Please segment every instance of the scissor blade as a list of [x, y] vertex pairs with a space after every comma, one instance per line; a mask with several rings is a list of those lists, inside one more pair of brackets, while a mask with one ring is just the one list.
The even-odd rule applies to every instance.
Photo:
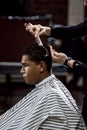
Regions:
[[39, 46], [43, 46], [43, 44], [39, 36], [37, 37], [36, 38], [36, 42], [37, 42]]

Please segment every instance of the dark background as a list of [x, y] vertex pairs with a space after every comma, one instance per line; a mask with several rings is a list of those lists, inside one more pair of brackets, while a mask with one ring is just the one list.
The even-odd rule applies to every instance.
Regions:
[[[30, 44], [36, 40], [27, 32], [26, 31], [24, 25], [25, 22], [31, 22], [35, 24], [39, 24], [46, 25], [48, 26], [50, 23], [55, 24], [62, 24], [66, 25], [67, 23], [67, 16], [68, 4], [68, 0], [47, 0], [0, 0], [0, 62], [4, 61], [5, 62], [19, 62], [20, 60], [21, 50], [28, 44]], [[44, 43], [48, 41], [46, 40], [48, 39], [42, 38]], [[35, 16], [39, 16], [39, 18], [38, 18]], [[34, 16], [34, 18], [31, 17]], [[11, 17], [8, 16], [13, 16]]]

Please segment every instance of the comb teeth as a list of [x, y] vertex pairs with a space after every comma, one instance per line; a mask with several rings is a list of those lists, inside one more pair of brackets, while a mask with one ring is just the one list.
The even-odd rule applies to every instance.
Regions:
[[37, 42], [39, 46], [43, 46], [43, 44], [39, 36], [36, 37], [36, 42]]

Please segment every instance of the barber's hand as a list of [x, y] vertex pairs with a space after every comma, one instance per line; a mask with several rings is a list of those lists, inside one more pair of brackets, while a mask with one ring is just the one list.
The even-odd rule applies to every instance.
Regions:
[[63, 53], [59, 53], [55, 51], [52, 47], [53, 46], [50, 46], [51, 54], [53, 62], [58, 63], [62, 63], [63, 65], [67, 57], [67, 55]]
[[27, 31], [28, 31], [33, 35], [36, 37], [39, 36], [43, 35], [50, 36], [51, 32], [51, 28], [46, 26], [43, 26], [39, 24], [38, 25], [34, 25], [30, 23], [26, 25], [25, 26]]

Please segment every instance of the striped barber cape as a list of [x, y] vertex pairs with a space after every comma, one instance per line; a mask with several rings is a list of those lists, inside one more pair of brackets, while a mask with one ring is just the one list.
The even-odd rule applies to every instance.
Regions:
[[64, 85], [52, 74], [53, 75], [51, 75], [36, 85], [36, 87], [21, 100], [14, 106], [2, 115], [0, 117], [0, 130], [86, 130], [86, 128], [84, 122], [80, 113], [76, 105], [75, 101], [72, 97], [70, 93]]

